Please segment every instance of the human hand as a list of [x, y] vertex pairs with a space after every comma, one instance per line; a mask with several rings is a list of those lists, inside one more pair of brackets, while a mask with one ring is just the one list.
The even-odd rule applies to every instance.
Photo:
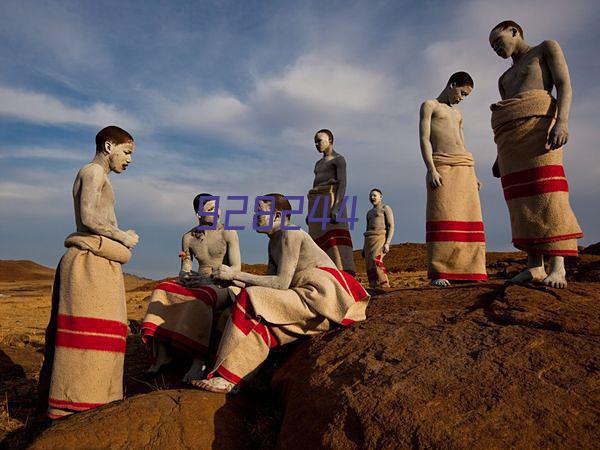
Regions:
[[499, 171], [498, 161], [496, 160], [492, 167], [492, 173], [495, 178], [501, 178], [500, 169]]
[[426, 178], [427, 183], [433, 188], [436, 188], [443, 185], [441, 176], [438, 171], [434, 168], [435, 169], [428, 170]]
[[122, 244], [123, 243], [126, 247], [131, 248], [133, 248], [139, 241], [139, 237], [135, 231], [130, 229], [124, 233]]
[[389, 244], [386, 243], [383, 247], [383, 254], [387, 254], [390, 250], [390, 248]]
[[559, 148], [563, 146], [567, 143], [569, 134], [568, 125], [566, 121], [557, 120], [555, 124], [549, 134], [548, 138], [547, 145], [550, 150], [554, 150]]
[[212, 276], [213, 278], [225, 281], [231, 281], [234, 279], [236, 271], [229, 266], [222, 264], [217, 270], [213, 272]]

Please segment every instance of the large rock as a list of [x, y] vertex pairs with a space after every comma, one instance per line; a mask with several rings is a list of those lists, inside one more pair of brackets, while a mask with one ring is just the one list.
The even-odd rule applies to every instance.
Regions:
[[274, 374], [273, 385], [283, 396], [285, 414], [279, 436], [279, 447], [288, 449], [325, 448], [341, 449], [378, 448], [593, 448], [600, 442], [600, 294], [596, 286], [573, 283], [566, 291], [557, 291], [512, 285], [506, 288], [500, 284], [458, 286], [443, 290], [434, 288], [396, 291], [374, 299], [368, 311], [369, 320], [349, 329], [318, 336], [298, 348], [287, 362]]
[[240, 448], [241, 444], [248, 441], [245, 437], [248, 405], [243, 397], [237, 398], [190, 389], [158, 391], [148, 394], [136, 396], [101, 408], [76, 415], [58, 422], [43, 433], [30, 448], [38, 450], [99, 449], [140, 449], [144, 448], [159, 449], [231, 449]]

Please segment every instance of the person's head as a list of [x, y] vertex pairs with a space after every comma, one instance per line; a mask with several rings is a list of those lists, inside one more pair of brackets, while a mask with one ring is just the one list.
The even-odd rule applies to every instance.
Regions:
[[95, 139], [96, 145], [96, 154], [102, 154], [108, 156], [109, 169], [117, 173], [123, 172], [132, 161], [132, 154], [134, 150], [134, 139], [128, 132], [119, 127], [113, 125], [105, 127], [97, 134]]
[[329, 147], [333, 145], [334, 139], [334, 135], [330, 130], [326, 129], [321, 129], [315, 133], [314, 139], [316, 148], [319, 153], [324, 153]]
[[[194, 210], [199, 220], [202, 224], [211, 225], [213, 224], [215, 219], [214, 214], [216, 204], [215, 200], [210, 198], [213, 195], [206, 193], [201, 193], [196, 196], [193, 201]], [[219, 209], [218, 216], [220, 216], [221, 211]], [[208, 215], [202, 214], [203, 213], [208, 213]]]
[[453, 74], [449, 79], [447, 85], [448, 99], [451, 104], [458, 104], [472, 92], [474, 85], [472, 77], [466, 72], [461, 71]]
[[370, 202], [375, 206], [376, 206], [381, 203], [383, 194], [382, 195], [382, 191], [376, 188], [375, 188], [370, 191], [369, 198]]
[[[277, 193], [271, 193], [263, 197], [272, 197], [274, 201], [274, 208], [271, 204], [271, 200], [267, 199], [259, 201], [258, 209], [261, 211], [270, 211], [273, 207], [273, 222], [270, 228], [261, 230], [257, 229], [256, 231], [260, 233], [269, 233], [278, 229], [289, 220], [289, 213], [282, 217], [282, 211], [292, 211], [291, 205], [284, 195]], [[269, 215], [260, 215], [256, 214], [255, 216], [256, 224], [260, 227], [268, 227], [269, 223]]]
[[522, 27], [511, 19], [500, 23], [491, 30], [489, 37], [489, 43], [498, 56], [504, 59], [511, 57], [520, 42], [524, 39], [524, 35]]

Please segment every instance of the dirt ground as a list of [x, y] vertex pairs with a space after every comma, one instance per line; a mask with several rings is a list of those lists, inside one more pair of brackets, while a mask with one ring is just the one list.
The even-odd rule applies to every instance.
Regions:
[[[36, 389], [38, 373], [42, 360], [45, 327], [49, 318], [51, 288], [54, 270], [29, 261], [0, 261], [0, 389], [0, 448], [23, 448], [42, 429], [45, 422], [36, 415], [37, 396]], [[128, 339], [125, 374], [126, 396], [170, 389], [185, 389], [179, 380], [187, 368], [187, 361], [171, 368], [164, 374], [150, 379], [143, 373], [150, 361], [150, 355], [139, 339], [139, 324], [146, 310], [147, 298], [156, 282], [128, 275], [126, 279], [127, 302], [131, 333]], [[384, 261], [389, 271], [391, 288], [374, 292], [379, 297], [384, 298], [392, 294], [401, 297], [405, 294], [427, 297], [432, 290], [428, 286], [426, 272], [425, 245], [407, 243], [393, 246]], [[580, 258], [567, 261], [570, 280], [578, 281], [583, 292], [594, 291], [600, 278], [600, 256], [592, 254], [582, 254]], [[515, 274], [525, 266], [525, 256], [523, 253], [488, 253], [488, 271], [491, 279], [503, 280]], [[274, 446], [273, 428], [277, 428], [278, 414], [276, 406], [263, 404], [263, 415], [271, 419], [251, 425], [258, 428], [257, 436]], [[366, 284], [364, 265], [359, 253], [355, 252], [359, 280]], [[264, 398], [264, 391], [270, 389], [259, 380], [256, 398]], [[266, 268], [262, 265], [245, 266], [246, 270], [259, 273]], [[397, 313], [407, 314], [404, 310]]]

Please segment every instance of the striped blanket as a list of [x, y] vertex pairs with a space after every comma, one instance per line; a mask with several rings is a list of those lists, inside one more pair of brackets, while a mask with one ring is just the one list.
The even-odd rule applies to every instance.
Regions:
[[[353, 244], [347, 223], [326, 223], [324, 230], [321, 222], [313, 221], [309, 220], [308, 225], [310, 235], [320, 248], [321, 247], [333, 261], [337, 268], [355, 276], [356, 270], [353, 255]], [[326, 217], [324, 204], [328, 204], [329, 212], [334, 203], [337, 190], [337, 184], [332, 184], [311, 189], [307, 195], [308, 201], [308, 211], [312, 211], [316, 204], [316, 209], [311, 217], [318, 218], [322, 218]], [[341, 217], [347, 217], [347, 211], [340, 211]]]
[[46, 332], [45, 358], [40, 377], [39, 389], [41, 402], [48, 398], [47, 415], [53, 419], [58, 419], [79, 411], [95, 408], [123, 398], [123, 368], [128, 328], [123, 276], [121, 266], [130, 259], [131, 253], [127, 248], [117, 242], [102, 236], [77, 233], [66, 238], [65, 245], [68, 249], [62, 258], [56, 272], [53, 292], [51, 317]]
[[435, 153], [433, 159], [435, 166], [442, 178], [442, 185], [435, 188], [427, 185], [426, 237], [428, 261], [428, 278], [433, 279], [462, 280], [487, 280], [485, 260], [485, 237], [477, 181], [475, 174], [473, 156], [469, 153], [457, 154]]
[[548, 150], [546, 146], [548, 135], [555, 122], [556, 101], [546, 90], [531, 90], [492, 105], [492, 126], [498, 154], [498, 163], [504, 195], [510, 214], [513, 246], [530, 253], [559, 256], [577, 256], [577, 239], [583, 235], [569, 202], [569, 189], [563, 166], [563, 149]]
[[295, 274], [291, 289], [283, 290], [254, 286], [243, 289], [237, 297], [232, 309], [232, 314], [226, 325], [217, 355], [216, 365], [207, 378], [218, 375], [236, 384], [250, 377], [267, 357], [271, 348], [292, 342], [302, 337], [324, 332], [340, 325], [344, 326], [366, 319], [366, 309], [370, 297], [364, 289], [350, 274], [331, 268], [312, 268]]
[[188, 288], [179, 283], [177, 279], [162, 282], [156, 286], [151, 296], [146, 315], [141, 326], [142, 338], [147, 344], [151, 338], [157, 338], [177, 348], [194, 357], [205, 358], [208, 354], [213, 332], [213, 324], [216, 317], [215, 313], [222, 310], [231, 304], [228, 288], [224, 288], [211, 284]]
[[382, 230], [369, 230], [364, 233], [364, 243], [363, 250], [369, 284], [370, 288], [389, 287], [389, 281], [387, 275], [388, 272], [383, 262], [383, 254], [382, 250], [386, 240], [386, 229]]

